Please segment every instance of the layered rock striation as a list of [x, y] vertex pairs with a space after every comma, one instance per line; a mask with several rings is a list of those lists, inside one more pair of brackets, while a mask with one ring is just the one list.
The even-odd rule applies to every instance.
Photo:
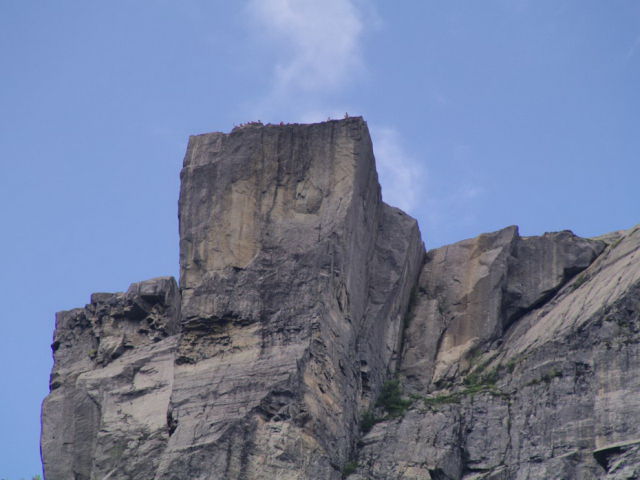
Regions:
[[426, 252], [415, 219], [382, 202], [368, 129], [361, 117], [309, 125], [246, 125], [229, 132], [191, 136], [180, 177], [180, 286], [169, 276], [133, 284], [126, 293], [93, 294], [89, 306], [57, 314], [50, 391], [42, 410], [42, 455], [46, 480], [149, 479], [190, 480], [239, 479], [436, 479], [633, 478], [640, 473], [640, 379], [639, 375], [640, 229], [614, 233], [601, 239], [582, 239], [567, 231], [522, 238], [515, 226]]
[[413, 402], [402, 416], [384, 417], [361, 439], [356, 479], [485, 479], [489, 480], [578, 479], [640, 479], [640, 284], [640, 227], [621, 233], [608, 241], [580, 239], [567, 231], [522, 239], [512, 227], [429, 252], [419, 280], [420, 288], [406, 333], [403, 354], [398, 374]]
[[[150, 379], [144, 391], [162, 398], [163, 408], [147, 413], [142, 426], [119, 418], [106, 427], [104, 413], [110, 406], [119, 411], [122, 402], [104, 389], [95, 392], [84, 385], [87, 377], [98, 377], [106, 388], [113, 373], [100, 350], [92, 357], [97, 342], [116, 344], [97, 330], [98, 320], [88, 314], [93, 308], [61, 314], [56, 330], [56, 345], [68, 337], [71, 351], [55, 349], [54, 376], [69, 388], [53, 388], [43, 407], [43, 456], [47, 478], [134, 478], [126, 472], [131, 457], [140, 455], [147, 438], [154, 438], [153, 463], [145, 473], [135, 473], [136, 478], [180, 479], [261, 478], [341, 478], [341, 469], [357, 447], [359, 414], [372, 400], [400, 357], [403, 318], [425, 253], [415, 220], [382, 202], [368, 130], [361, 118], [310, 125], [264, 126], [251, 124], [227, 134], [215, 133], [191, 137], [181, 176], [180, 217], [181, 277], [178, 303], [167, 338], [149, 345], [131, 340], [135, 348], [120, 347], [119, 365], [125, 366], [142, 347], [148, 348], [151, 363], [158, 354], [171, 365], [153, 367], [158, 378]], [[63, 452], [58, 446], [66, 415], [53, 417], [62, 402], [76, 419], [92, 418], [68, 434]], [[119, 431], [109, 459], [98, 454], [104, 443], [99, 437], [109, 428]], [[114, 314], [109, 319], [115, 329], [127, 329]], [[67, 318], [70, 314], [84, 319], [71, 325]], [[140, 429], [151, 432], [141, 440]], [[112, 336], [122, 343], [120, 330]], [[89, 416], [83, 409], [85, 403], [91, 407]]]

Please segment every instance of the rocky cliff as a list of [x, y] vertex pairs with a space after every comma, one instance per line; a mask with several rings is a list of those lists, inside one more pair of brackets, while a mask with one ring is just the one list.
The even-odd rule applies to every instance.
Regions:
[[53, 346], [54, 366], [42, 413], [42, 455], [46, 480], [377, 479], [640, 479], [640, 227], [595, 239], [582, 239], [567, 231], [522, 238], [515, 226], [426, 252], [415, 219], [382, 202], [368, 129], [361, 117], [309, 125], [244, 125], [227, 134], [215, 133], [191, 137], [181, 173], [180, 218], [180, 286], [169, 276], [133, 284], [126, 293], [93, 294], [89, 306], [57, 314]]

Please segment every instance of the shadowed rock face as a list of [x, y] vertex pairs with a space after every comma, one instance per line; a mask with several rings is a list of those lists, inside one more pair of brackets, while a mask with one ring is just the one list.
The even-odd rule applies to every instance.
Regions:
[[[191, 137], [184, 162], [180, 200], [180, 286], [170, 277], [133, 284], [126, 293], [94, 294], [87, 307], [57, 314], [51, 392], [43, 404], [42, 453], [46, 480], [151, 479], [341, 479], [433, 479], [636, 478], [640, 461], [638, 314], [640, 303], [640, 229], [615, 233], [593, 240], [580, 238], [567, 231], [521, 238], [515, 226], [425, 253], [416, 221], [382, 202], [368, 130], [361, 117], [310, 125], [245, 125], [228, 134], [214, 133]], [[391, 415], [377, 399], [385, 379], [398, 378], [406, 395], [403, 408]], [[364, 434], [358, 426], [365, 411], [376, 425]]]

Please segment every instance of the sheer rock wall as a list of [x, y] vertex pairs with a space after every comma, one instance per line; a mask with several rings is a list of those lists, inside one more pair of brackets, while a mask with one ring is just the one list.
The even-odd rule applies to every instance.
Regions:
[[[567, 231], [522, 238], [515, 226], [426, 252], [415, 219], [382, 202], [368, 129], [361, 117], [309, 125], [244, 125], [229, 132], [191, 136], [181, 175], [180, 216], [180, 286], [169, 276], [133, 284], [126, 293], [93, 294], [89, 306], [57, 314], [50, 391], [42, 410], [42, 455], [46, 480], [151, 479], [163, 480], [266, 479], [532, 479], [536, 478], [617, 479], [640, 477], [640, 353], [638, 347], [640, 327], [640, 228], [583, 240]], [[377, 398], [389, 379], [398, 379], [403, 390], [402, 408], [391, 413]]]
[[[149, 388], [161, 396], [165, 411], [154, 420], [163, 424], [162, 439], [147, 470], [134, 473], [135, 478], [182, 479], [257, 478], [340, 478], [342, 466], [355, 451], [360, 411], [371, 402], [399, 358], [403, 319], [425, 252], [415, 220], [381, 201], [370, 138], [363, 119], [354, 118], [320, 124], [276, 126], [247, 125], [227, 134], [215, 133], [191, 137], [184, 163], [179, 213], [180, 217], [181, 274], [179, 318], [172, 318], [175, 334], [151, 347], [166, 343], [161, 355], [173, 355], [172, 361], [156, 371], [166, 382]], [[47, 478], [119, 478], [134, 478], [124, 473], [131, 443], [141, 441], [132, 424], [122, 421], [121, 444], [114, 446], [108, 462], [99, 456], [105, 409], [122, 407], [116, 398], [92, 397], [88, 415], [76, 398], [77, 374], [99, 378], [105, 388], [113, 372], [102, 363], [103, 354], [92, 357], [96, 334], [93, 319], [71, 326], [66, 320], [57, 323], [56, 338], [70, 335], [70, 329], [88, 340], [76, 343], [72, 352], [56, 351], [54, 376], [75, 387], [52, 392], [44, 404], [43, 456]], [[53, 416], [58, 401], [66, 404], [76, 417], [88, 420], [68, 435], [69, 461], [60, 466], [55, 437], [63, 429], [64, 418]], [[142, 341], [123, 351], [119, 360], [124, 364], [138, 354]], [[108, 318], [119, 329], [120, 316]], [[77, 313], [60, 313], [62, 320]]]

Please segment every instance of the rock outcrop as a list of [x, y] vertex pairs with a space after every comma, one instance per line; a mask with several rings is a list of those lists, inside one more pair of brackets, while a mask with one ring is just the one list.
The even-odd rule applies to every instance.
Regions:
[[46, 480], [151, 479], [163, 480], [266, 479], [434, 479], [635, 478], [640, 475], [640, 337], [640, 228], [595, 239], [580, 238], [567, 231], [521, 238], [515, 226], [425, 253], [416, 220], [382, 202], [368, 130], [361, 117], [309, 125], [244, 125], [227, 134], [215, 133], [191, 137], [184, 162], [180, 200], [180, 286], [169, 276], [133, 284], [126, 293], [93, 295], [87, 307], [57, 314], [51, 392], [43, 404], [42, 454]]
[[[156, 369], [161, 378], [147, 388], [163, 398], [164, 411], [148, 412], [148, 422], [165, 426], [153, 458], [153, 473], [136, 474], [138, 478], [178, 479], [259, 478], [341, 478], [341, 467], [353, 453], [357, 441], [359, 413], [374, 399], [384, 379], [395, 367], [401, 348], [401, 326], [424, 253], [417, 224], [411, 217], [382, 203], [369, 134], [361, 118], [312, 125], [246, 126], [227, 135], [216, 133], [191, 137], [184, 164], [180, 202], [181, 283], [180, 313], [174, 335], [149, 347], [150, 355], [160, 355], [153, 348], [163, 342], [162, 358], [173, 355], [170, 367]], [[100, 338], [94, 318], [83, 314], [84, 323], [71, 326], [66, 318], [76, 313], [61, 313], [56, 336], [88, 337], [86, 341], [74, 340], [74, 351], [56, 350], [56, 377], [70, 385], [68, 390], [54, 390], [44, 405], [43, 454], [47, 478], [125, 478], [129, 451], [140, 451], [139, 425], [123, 420], [119, 428], [124, 431], [109, 460], [99, 455], [105, 407], [123, 408], [120, 401], [80, 386], [86, 377], [99, 377], [105, 385], [112, 372], [99, 348], [94, 359], [90, 353]], [[50, 414], [63, 401], [77, 418], [88, 417], [74, 395], [80, 387], [93, 419], [67, 435], [68, 455], [64, 461], [54, 445], [65, 421]], [[137, 348], [120, 353], [123, 365], [137, 353]], [[122, 344], [120, 330], [103, 341]], [[67, 469], [62, 476], [55, 469], [61, 462]], [[109, 319], [118, 328], [119, 316]], [[82, 441], [82, 454], [73, 446]]]
[[180, 295], [174, 278], [166, 277], [133, 284], [126, 293], [112, 294], [103, 293], [93, 294], [89, 305], [84, 308], [58, 313], [53, 345], [54, 365], [50, 383], [51, 392], [43, 404], [41, 446], [45, 477], [51, 479], [153, 478], [168, 439], [167, 414], [172, 389], [174, 362], [179, 330]]
[[361, 441], [358, 473], [352, 479], [487, 479], [640, 479], [640, 251], [640, 227], [625, 232], [611, 243], [577, 238], [568, 232], [521, 239], [512, 227], [430, 252], [420, 278], [420, 290], [410, 317], [399, 374], [414, 402], [403, 416], [381, 420]]

